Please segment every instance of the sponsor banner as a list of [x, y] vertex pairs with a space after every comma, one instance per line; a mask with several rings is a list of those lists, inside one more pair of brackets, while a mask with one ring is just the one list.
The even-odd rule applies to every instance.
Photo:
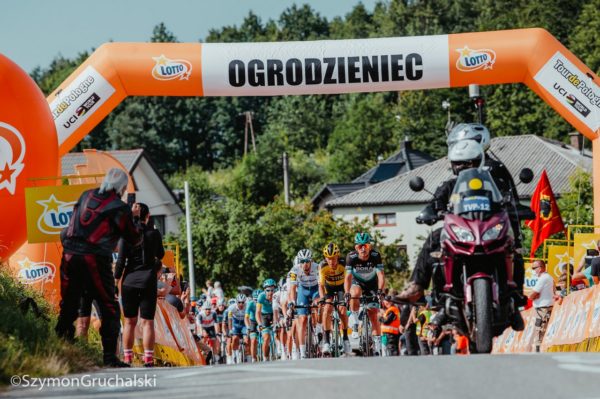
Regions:
[[387, 91], [449, 87], [448, 35], [435, 36], [305, 42], [249, 43], [202, 44], [202, 77], [205, 96], [281, 95]]
[[588, 250], [596, 250], [596, 243], [600, 238], [600, 234], [588, 233], [579, 233], [574, 235], [573, 243], [574, 251], [574, 265], [576, 271], [578, 266], [584, 257], [586, 258], [586, 263], [591, 265], [592, 256], [586, 256]]
[[[553, 278], [556, 284], [558, 281], [558, 279], [564, 270], [566, 265], [570, 264], [574, 266], [573, 247], [569, 247], [561, 245], [548, 245], [547, 266], [547, 271]], [[535, 277], [536, 281], [538, 279]]]
[[21, 133], [14, 127], [7, 123], [0, 121], [0, 190], [5, 189], [12, 195], [15, 195], [16, 180], [19, 175], [25, 166], [23, 162], [26, 151], [26, 143]]
[[59, 241], [61, 230], [67, 226], [70, 220], [74, 206], [82, 192], [89, 189], [97, 187], [99, 184], [89, 184], [85, 185], [57, 186], [34, 187], [26, 188], [25, 191], [27, 226], [27, 238], [30, 243], [35, 243]]
[[593, 131], [597, 131], [600, 127], [600, 87], [588, 76], [567, 59], [559, 50], [554, 55], [533, 78], [578, 119]]
[[57, 93], [55, 99], [50, 103], [50, 107], [54, 120], [58, 136], [59, 145], [61, 144], [95, 112], [99, 109], [101, 105], [115, 93], [115, 89], [93, 66], [89, 66], [63, 90]]
[[152, 70], [152, 74], [153, 78], [160, 81], [179, 80], [189, 80], [192, 70], [192, 63], [185, 59], [170, 59], [163, 54], [157, 57], [152, 57], [156, 63]]
[[496, 61], [496, 54], [494, 50], [490, 49], [471, 49], [466, 45], [462, 48], [456, 50], [460, 55], [456, 62], [456, 67], [459, 71], [466, 72], [471, 72], [479, 70], [485, 70], [492, 69]]

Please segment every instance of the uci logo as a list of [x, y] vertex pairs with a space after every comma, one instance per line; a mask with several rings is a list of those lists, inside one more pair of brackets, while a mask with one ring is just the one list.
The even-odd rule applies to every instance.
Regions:
[[18, 279], [22, 281], [25, 284], [32, 284], [36, 282], [45, 281], [51, 281], [54, 279], [56, 268], [52, 263], [46, 262], [31, 262], [27, 257], [22, 261], [16, 262], [20, 265], [20, 270], [18, 274]]
[[19, 131], [11, 125], [0, 121], [0, 190], [5, 189], [13, 196], [15, 192], [16, 180], [24, 167], [23, 161], [26, 150], [25, 140]]
[[165, 80], [172, 80], [176, 79], [183, 80], [188, 80], [192, 71], [192, 65], [189, 61], [181, 59], [172, 60], [162, 55], [159, 57], [151, 57], [156, 61], [156, 65], [152, 68], [152, 75], [155, 79], [164, 81]]
[[73, 212], [73, 206], [75, 205], [75, 201], [71, 202], [65, 202], [57, 200], [53, 193], [48, 200], [37, 201], [38, 204], [44, 207], [44, 210], [38, 219], [37, 224], [39, 230], [46, 234], [60, 234], [61, 230], [68, 226]]
[[472, 72], [481, 69], [485, 70], [488, 69], [492, 69], [496, 59], [496, 52], [490, 49], [479, 49], [475, 50], [471, 49], [466, 45], [464, 48], [455, 50], [460, 53], [460, 55], [456, 63], [457, 69], [463, 72]]

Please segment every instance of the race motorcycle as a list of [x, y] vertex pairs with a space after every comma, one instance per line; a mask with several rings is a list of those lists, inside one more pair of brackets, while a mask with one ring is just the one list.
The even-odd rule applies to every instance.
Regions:
[[[503, 198], [488, 170], [481, 167], [463, 170], [459, 174], [448, 205], [448, 212], [437, 216], [439, 221], [443, 218], [444, 225], [440, 235], [441, 251], [429, 254], [438, 260], [434, 276], [443, 276], [443, 291], [438, 293], [439, 301], [446, 315], [457, 328], [470, 337], [472, 351], [479, 353], [491, 353], [493, 337], [501, 334], [508, 325], [517, 309], [512, 294], [516, 288], [513, 276], [514, 235], [506, 208], [508, 199]], [[410, 186], [413, 191], [421, 191], [424, 187], [424, 181], [419, 177], [411, 179]], [[532, 179], [533, 173], [525, 168], [520, 177], [522, 182], [526, 183]]]

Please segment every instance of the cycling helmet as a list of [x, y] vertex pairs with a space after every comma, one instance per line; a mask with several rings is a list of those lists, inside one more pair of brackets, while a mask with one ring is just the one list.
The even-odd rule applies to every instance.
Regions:
[[230, 306], [235, 304], [236, 302], [237, 301], [233, 298], [232, 298], [228, 301], [228, 305]]
[[264, 287], [262, 288], [270, 287], [268, 286], [274, 287], [276, 286], [276, 282], [273, 279], [269, 278], [264, 281], [262, 286]]
[[458, 175], [459, 172], [463, 170], [479, 166], [483, 152], [482, 145], [476, 141], [472, 140], [464, 140], [458, 142], [451, 147], [450, 148], [448, 154], [448, 158], [451, 163], [454, 174]]
[[481, 144], [484, 151], [488, 151], [491, 141], [490, 131], [483, 125], [478, 123], [461, 123], [452, 129], [448, 135], [447, 140], [447, 144], [449, 148], [460, 141], [467, 140], [473, 140]]
[[296, 260], [297, 258], [297, 263], [304, 263], [312, 261], [312, 252], [308, 249], [302, 249], [297, 253]]
[[334, 243], [332, 242], [328, 244], [323, 248], [323, 256], [326, 258], [332, 258], [336, 256], [339, 256], [340, 252], [339, 247]]
[[202, 306], [202, 308], [203, 310], [212, 309], [211, 303], [207, 301], [205, 301]]
[[238, 296], [237, 294], [236, 301], [237, 303], [241, 303], [239, 302], [245, 303], [246, 301], [246, 296], [243, 294], [239, 294]]
[[225, 299], [223, 298], [219, 298], [217, 301], [217, 306], [221, 306], [225, 305]]
[[258, 289], [257, 289], [253, 291], [252, 296], [252, 297], [255, 301], [262, 292], [262, 290]]
[[366, 244], [370, 244], [372, 240], [370, 234], [367, 232], [360, 232], [355, 235], [355, 244], [361, 244], [359, 245]]

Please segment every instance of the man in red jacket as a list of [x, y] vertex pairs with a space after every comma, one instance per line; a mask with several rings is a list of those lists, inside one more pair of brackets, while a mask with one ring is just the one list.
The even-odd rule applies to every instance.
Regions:
[[83, 292], [88, 292], [97, 302], [103, 317], [100, 331], [104, 354], [104, 364], [109, 367], [130, 367], [116, 357], [117, 342], [120, 329], [120, 308], [115, 296], [115, 287], [112, 269], [112, 253], [121, 237], [134, 246], [141, 242], [142, 229], [139, 223], [139, 208], [134, 215], [127, 204], [121, 200], [128, 183], [128, 176], [124, 171], [114, 168], [108, 171], [100, 187], [86, 191], [80, 197], [74, 208], [69, 225], [61, 233], [63, 252], [61, 263], [61, 295], [60, 312], [56, 328], [57, 334], [70, 340], [74, 338], [75, 329], [73, 324], [77, 317], [80, 300]]

